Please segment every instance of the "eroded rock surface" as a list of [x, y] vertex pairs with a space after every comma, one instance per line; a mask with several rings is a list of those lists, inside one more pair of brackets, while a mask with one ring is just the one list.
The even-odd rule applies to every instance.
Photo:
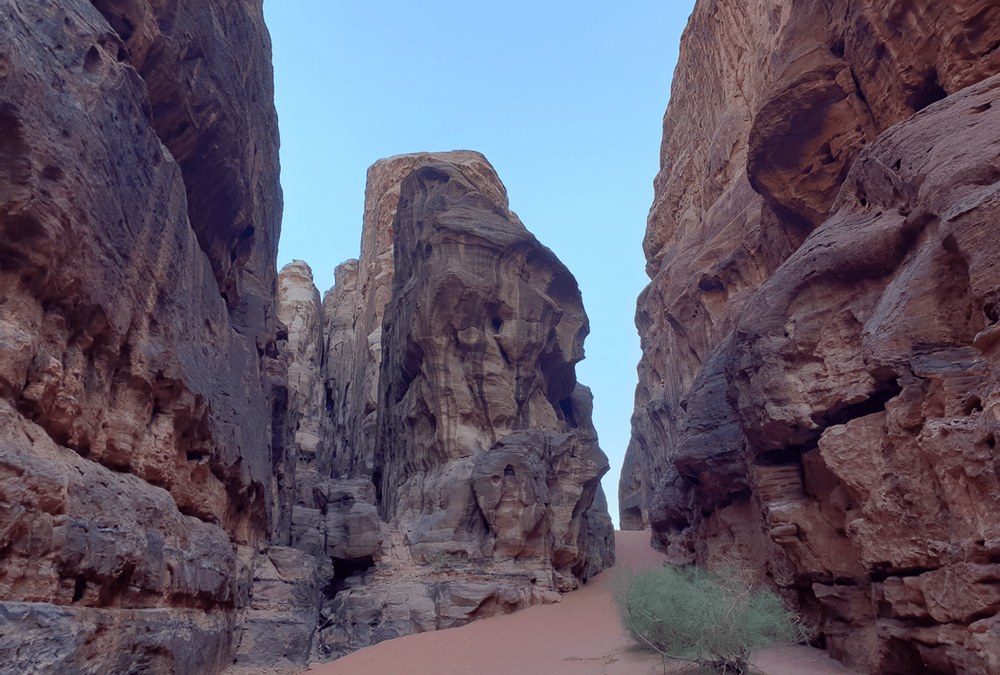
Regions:
[[3, 672], [215, 672], [233, 659], [236, 627], [250, 594], [250, 572], [241, 554], [281, 532], [281, 494], [273, 465], [282, 461], [281, 429], [284, 412], [284, 367], [278, 358], [274, 260], [281, 206], [268, 41], [259, 7], [240, 3], [49, 2], [0, 3], [0, 610], [5, 616], [0, 658]]
[[[573, 513], [589, 507], [608, 462], [599, 449], [590, 419], [590, 393], [576, 382], [574, 365], [583, 358], [583, 341], [589, 328], [575, 280], [549, 250], [539, 245], [507, 208], [498, 179], [484, 184], [466, 176], [458, 166], [442, 162], [421, 164], [403, 180], [395, 227], [396, 248], [393, 296], [383, 322], [383, 353], [379, 382], [379, 436], [376, 448], [374, 481], [381, 492], [380, 510], [387, 519], [396, 519], [418, 558], [444, 552], [475, 558], [504, 556], [492, 548], [506, 536], [522, 536], [496, 528], [489, 518], [494, 500], [513, 490], [527, 529], [529, 520], [541, 525], [541, 513], [550, 511], [553, 521], [535, 534], [541, 556], [578, 544]], [[480, 480], [472, 480], [474, 500], [468, 489], [477, 468], [494, 482], [512, 478], [507, 489], [486, 493]], [[510, 455], [508, 468], [475, 463], [486, 452]], [[561, 587], [567, 591], [578, 584], [568, 567], [556, 564]], [[519, 430], [535, 430], [534, 436], [514, 436]], [[551, 532], [556, 538], [554, 545], [546, 541]], [[541, 489], [550, 480], [548, 495]]]
[[[878, 655], [864, 654], [882, 671], [901, 672], [919, 662], [932, 672], [996, 672], [1000, 634], [988, 632], [989, 620], [1000, 612], [993, 573], [1000, 556], [993, 543], [1000, 521], [992, 515], [998, 502], [993, 440], [998, 431], [996, 355], [989, 340], [998, 317], [997, 193], [1000, 188], [999, 116], [1000, 77], [994, 77], [948, 98], [885, 133], [855, 162], [831, 216], [763, 287], [742, 318], [728, 368], [758, 481], [778, 464], [791, 469], [782, 488], [761, 497], [773, 538], [784, 550], [798, 578], [811, 577], [821, 605], [841, 601], [835, 584], [850, 577], [871, 588], [865, 614], [825, 617], [830, 649], [845, 658], [861, 658], [849, 641], [849, 627], [874, 623], [884, 644]], [[810, 363], [806, 370], [788, 370], [787, 362]], [[927, 619], [935, 624], [936, 639], [928, 633]]]
[[459, 167], [487, 190], [490, 197], [506, 204], [505, 193], [491, 166], [478, 152], [457, 151], [443, 154], [421, 153], [396, 156], [378, 161], [368, 170], [360, 259], [344, 262], [337, 270], [336, 284], [324, 297], [324, 322], [327, 339], [326, 364], [323, 376], [332, 413], [331, 449], [319, 464], [329, 467], [334, 476], [373, 475], [377, 430], [379, 371], [382, 359], [382, 336], [385, 308], [393, 296], [395, 238], [394, 223], [403, 179], [419, 165], [444, 160]]
[[265, 549], [247, 560], [247, 566], [252, 569], [253, 579], [249, 607], [243, 615], [237, 633], [239, 640], [232, 666], [226, 670], [227, 675], [258, 675], [262, 673], [291, 674], [301, 672], [310, 655], [319, 615], [322, 582], [321, 575], [322, 568], [315, 557], [296, 548], [273, 546]]
[[965, 2], [947, 7], [921, 2], [778, 3], [732, 2], [698, 3], [683, 39], [673, 96], [665, 118], [661, 167], [644, 243], [652, 282], [639, 298], [637, 322], [644, 343], [632, 438], [619, 489], [623, 527], [652, 527], [653, 542], [681, 561], [711, 562], [737, 551], [797, 605], [833, 656], [868, 672], [998, 673], [994, 568], [997, 501], [992, 440], [996, 432], [993, 324], [997, 322], [996, 192], [1000, 185], [997, 121], [1000, 24], [994, 2]]
[[[323, 306], [325, 352], [320, 368], [307, 348], [300, 360], [311, 386], [324, 384], [327, 410], [320, 423], [320, 450], [313, 455], [303, 450], [308, 414], [300, 421], [298, 491], [292, 526], [292, 543], [332, 564], [314, 654], [327, 659], [391, 637], [449, 626], [557, 599], [614, 562], [612, 528], [598, 480], [609, 467], [591, 422], [592, 396], [574, 377], [589, 325], [574, 278], [549, 250], [539, 244], [508, 209], [505, 189], [488, 162], [476, 152], [396, 156], [376, 163], [369, 172], [361, 258], [338, 267], [337, 285], [326, 294]], [[317, 313], [311, 299], [280, 310], [289, 328], [289, 344], [313, 345], [314, 326]], [[297, 262], [282, 271], [282, 289], [307, 277]], [[292, 359], [292, 390], [300, 366]], [[294, 296], [313, 298], [305, 289]], [[299, 325], [308, 339], [295, 336]]]

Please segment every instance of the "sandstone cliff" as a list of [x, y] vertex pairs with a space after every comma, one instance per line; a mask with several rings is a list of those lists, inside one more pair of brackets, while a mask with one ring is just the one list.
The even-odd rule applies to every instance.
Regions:
[[998, 296], [997, 189], [1000, 184], [999, 120], [1000, 10], [993, 2], [755, 2], [698, 2], [685, 33], [664, 129], [661, 163], [644, 243], [651, 283], [638, 299], [637, 322], [643, 346], [632, 439], [619, 486], [622, 527], [651, 527], [654, 543], [682, 561], [709, 562], [737, 551], [797, 604], [832, 655], [869, 672], [1000, 673], [997, 519], [994, 437], [998, 430], [995, 335]]
[[361, 259], [340, 266], [337, 285], [322, 303], [307, 264], [294, 263], [278, 279], [275, 262], [281, 207], [269, 43], [258, 3], [134, 0], [0, 3], [0, 624], [0, 673], [208, 673], [297, 668], [313, 653], [326, 658], [393, 635], [453, 625], [557, 598], [613, 562], [612, 528], [598, 479], [609, 468], [591, 423], [591, 396], [574, 378], [588, 326], [576, 280], [509, 212], [504, 188], [484, 157], [472, 152], [404, 156], [382, 161], [370, 171]]
[[[333, 565], [315, 654], [325, 659], [392, 636], [450, 626], [557, 598], [613, 562], [612, 528], [598, 480], [609, 467], [591, 422], [591, 392], [576, 382], [575, 365], [582, 357], [588, 324], [575, 279], [547, 248], [540, 245], [508, 208], [505, 189], [489, 163], [479, 153], [403, 155], [378, 162], [369, 170], [361, 258], [339, 266], [336, 286], [327, 293], [321, 310], [305, 264], [295, 262], [281, 271], [282, 317], [289, 326], [289, 345], [298, 345], [290, 370], [291, 399], [299, 400], [297, 503], [293, 512], [292, 543]], [[316, 359], [317, 327], [322, 321], [323, 358]], [[311, 402], [321, 387], [326, 392], [323, 409]], [[297, 372], [313, 373], [297, 385]]]
[[183, 0], [179, 2], [40, 0], [27, 3], [0, 2], [0, 624], [0, 671], [23, 673], [215, 672], [233, 660], [242, 610], [249, 604], [252, 549], [281, 535], [284, 418], [284, 369], [278, 356], [279, 324], [275, 317], [275, 253], [281, 210], [269, 43], [258, 3]]

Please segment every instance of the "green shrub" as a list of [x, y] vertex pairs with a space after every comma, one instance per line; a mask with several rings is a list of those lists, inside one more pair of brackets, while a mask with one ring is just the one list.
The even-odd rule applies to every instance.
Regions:
[[797, 642], [807, 637], [805, 630], [777, 595], [765, 589], [754, 589], [737, 569], [715, 574], [699, 568], [666, 567], [659, 570], [643, 573], [631, 579], [616, 597], [624, 625], [631, 637], [641, 646], [656, 651], [661, 657], [692, 662], [713, 671], [730, 675], [747, 673], [747, 660], [752, 652], [778, 644]]
[[426, 559], [425, 564], [437, 571], [450, 568], [455, 557], [453, 554], [444, 552], [438, 552]]

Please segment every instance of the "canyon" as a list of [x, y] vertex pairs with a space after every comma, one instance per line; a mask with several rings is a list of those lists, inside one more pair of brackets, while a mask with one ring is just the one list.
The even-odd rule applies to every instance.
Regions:
[[[593, 394], [575, 376], [590, 325], [575, 276], [511, 212], [505, 187], [485, 156], [471, 151], [405, 154], [379, 160], [368, 170], [359, 258], [339, 265], [334, 286], [322, 297], [304, 260], [276, 268], [282, 206], [270, 41], [259, 3], [224, 0], [34, 0], [0, 5], [0, 673], [291, 673], [383, 641], [558, 602], [615, 563], [615, 534], [599, 479], [610, 469], [593, 424]], [[637, 300], [636, 324], [643, 344], [632, 429], [618, 494], [622, 529], [649, 530], [652, 544], [676, 564], [742, 563], [797, 610], [819, 646], [861, 673], [1000, 674], [1000, 530], [996, 440], [1000, 430], [1000, 7], [991, 1], [698, 0], [682, 40], [643, 246], [650, 283]]]
[[269, 37], [255, 3], [42, 2], [0, 6], [0, 501], [0, 671], [15, 673], [192, 673], [290, 671], [399, 635], [456, 625], [553, 601], [614, 562], [613, 528], [599, 480], [610, 469], [591, 421], [592, 395], [574, 376], [589, 325], [574, 277], [508, 210], [505, 188], [485, 158], [472, 152], [403, 156], [381, 161], [371, 169], [360, 259], [340, 266], [337, 284], [322, 303], [304, 262], [275, 269], [282, 206]]

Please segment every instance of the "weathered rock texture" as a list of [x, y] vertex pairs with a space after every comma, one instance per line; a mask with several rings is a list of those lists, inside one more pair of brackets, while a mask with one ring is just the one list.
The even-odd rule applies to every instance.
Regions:
[[251, 600], [247, 611], [242, 615], [238, 633], [239, 641], [233, 666], [226, 670], [227, 675], [260, 675], [264, 673], [292, 674], [301, 672], [310, 652], [318, 621], [321, 592], [321, 568], [314, 557], [296, 548], [272, 546], [244, 561], [253, 569], [254, 577]]
[[277, 354], [274, 262], [281, 206], [268, 39], [258, 4], [241, 2], [39, 1], [0, 4], [0, 614], [0, 671], [22, 673], [214, 672], [232, 660], [240, 614], [252, 591], [247, 551], [282, 532], [278, 471], [283, 459], [284, 371]]
[[[598, 479], [609, 468], [591, 421], [592, 399], [589, 390], [576, 382], [575, 365], [581, 358], [588, 325], [575, 279], [547, 248], [540, 245], [508, 208], [505, 189], [488, 162], [476, 152], [400, 156], [380, 161], [369, 170], [361, 259], [338, 267], [337, 285], [326, 294], [323, 306], [325, 350], [318, 366], [314, 353], [318, 313], [309, 276], [300, 262], [282, 270], [283, 298], [301, 298], [280, 311], [289, 328], [289, 344], [300, 345], [290, 369], [292, 392], [326, 390], [318, 444], [312, 443], [313, 413], [303, 411], [297, 436], [300, 455], [297, 500], [293, 513], [292, 544], [333, 563], [315, 654], [323, 659], [405, 633], [448, 627], [541, 602], [552, 602], [613, 562], [612, 530]], [[296, 385], [299, 362], [311, 375]], [[302, 411], [320, 409], [307, 402]]]
[[880, 673], [1000, 673], [999, 519], [995, 440], [1000, 422], [997, 358], [1000, 156], [1000, 78], [1000, 7], [992, 2], [754, 2], [698, 2], [683, 39], [644, 245], [652, 282], [639, 298], [637, 317], [643, 348], [632, 440], [621, 477], [620, 500], [623, 527], [651, 526], [653, 542], [680, 560], [708, 562], [738, 551], [795, 602], [833, 655], [857, 667]]
[[591, 393], [575, 381], [575, 364], [583, 358], [583, 342], [589, 327], [575, 279], [547, 248], [541, 247], [507, 208], [502, 183], [465, 175], [459, 166], [426, 162], [404, 179], [396, 218], [393, 297], [383, 319], [383, 356], [380, 369], [378, 439], [375, 451], [374, 482], [381, 491], [380, 510], [384, 517], [397, 519], [417, 557], [445, 551], [473, 558], [552, 558], [561, 589], [569, 590], [579, 583], [573, 567], [586, 562], [580, 548], [587, 525], [581, 512], [589, 507], [608, 462], [597, 445], [591, 417]]
[[310, 499], [313, 485], [320, 480], [316, 473], [317, 457], [322, 454], [324, 446], [326, 399], [323, 383], [318, 376], [323, 364], [324, 338], [321, 299], [313, 283], [312, 270], [304, 263], [296, 261], [284, 267], [278, 278], [277, 315], [288, 331], [283, 351], [288, 360], [287, 419], [291, 438], [286, 450], [287, 462], [283, 469], [285, 481], [290, 489], [293, 504]]

